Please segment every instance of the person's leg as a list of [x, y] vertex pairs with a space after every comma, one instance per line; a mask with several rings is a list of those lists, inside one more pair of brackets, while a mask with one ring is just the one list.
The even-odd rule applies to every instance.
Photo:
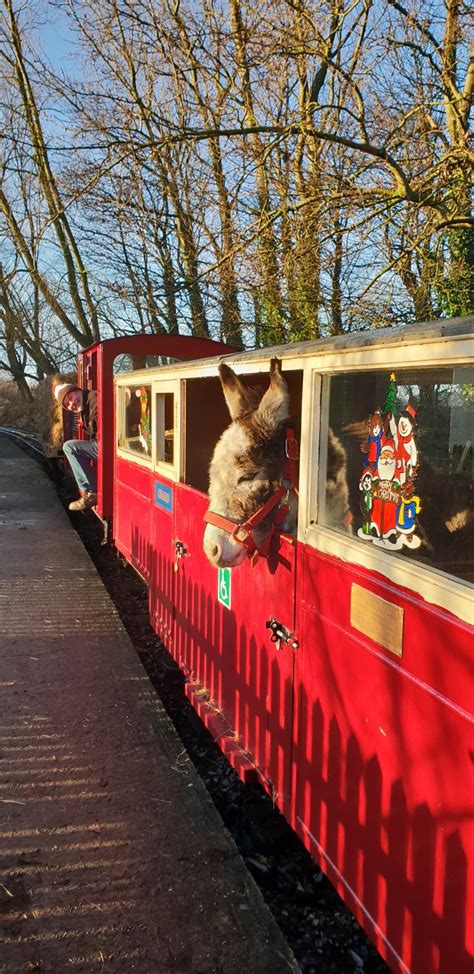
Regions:
[[64, 443], [63, 448], [64, 453], [69, 463], [75, 479], [79, 488], [82, 493], [96, 493], [96, 478], [95, 471], [90, 462], [97, 459], [98, 455], [98, 445], [96, 441], [69, 440]]

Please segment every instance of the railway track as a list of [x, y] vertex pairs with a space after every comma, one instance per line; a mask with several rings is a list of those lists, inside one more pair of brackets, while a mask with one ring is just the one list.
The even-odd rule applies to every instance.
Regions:
[[4, 435], [10, 438], [21, 447], [25, 449], [39, 461], [48, 463], [55, 459], [54, 457], [48, 457], [45, 452], [41, 441], [34, 434], [30, 434], [24, 431], [9, 427], [4, 426], [0, 426], [0, 435]]

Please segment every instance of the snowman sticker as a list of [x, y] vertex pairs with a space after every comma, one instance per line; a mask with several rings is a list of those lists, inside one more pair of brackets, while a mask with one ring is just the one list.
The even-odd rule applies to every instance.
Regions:
[[390, 429], [395, 443], [395, 451], [397, 466], [397, 477], [401, 485], [405, 484], [407, 477], [411, 479], [415, 476], [418, 454], [413, 431], [416, 414], [416, 409], [413, 404], [408, 403], [406, 409], [399, 414], [398, 423], [392, 414], [389, 420]]

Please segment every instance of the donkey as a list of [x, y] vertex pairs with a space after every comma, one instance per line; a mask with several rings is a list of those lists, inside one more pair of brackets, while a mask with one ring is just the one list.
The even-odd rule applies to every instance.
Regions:
[[[282, 374], [280, 360], [273, 358], [270, 364], [270, 382], [267, 390], [246, 387], [230, 367], [225, 364], [218, 366], [223, 392], [232, 422], [217, 442], [210, 465], [209, 508], [205, 516], [204, 551], [211, 564], [217, 567], [238, 567], [250, 553], [262, 552], [274, 525], [289, 533], [295, 533], [297, 520], [297, 492], [293, 474], [294, 463], [289, 465], [286, 458], [291, 447], [290, 400], [287, 384]], [[342, 524], [349, 507], [345, 470], [345, 452], [339, 442], [331, 433], [329, 438], [327, 504], [333, 511], [333, 517]]]

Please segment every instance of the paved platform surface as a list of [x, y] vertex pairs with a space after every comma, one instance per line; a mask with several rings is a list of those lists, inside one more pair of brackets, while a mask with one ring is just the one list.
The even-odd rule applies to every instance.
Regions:
[[0, 974], [87, 972], [91, 974], [168, 974], [284, 974], [300, 970], [205, 790], [148, 679], [96, 571], [68, 519], [50, 482], [36, 464], [4, 437], [0, 440]]

